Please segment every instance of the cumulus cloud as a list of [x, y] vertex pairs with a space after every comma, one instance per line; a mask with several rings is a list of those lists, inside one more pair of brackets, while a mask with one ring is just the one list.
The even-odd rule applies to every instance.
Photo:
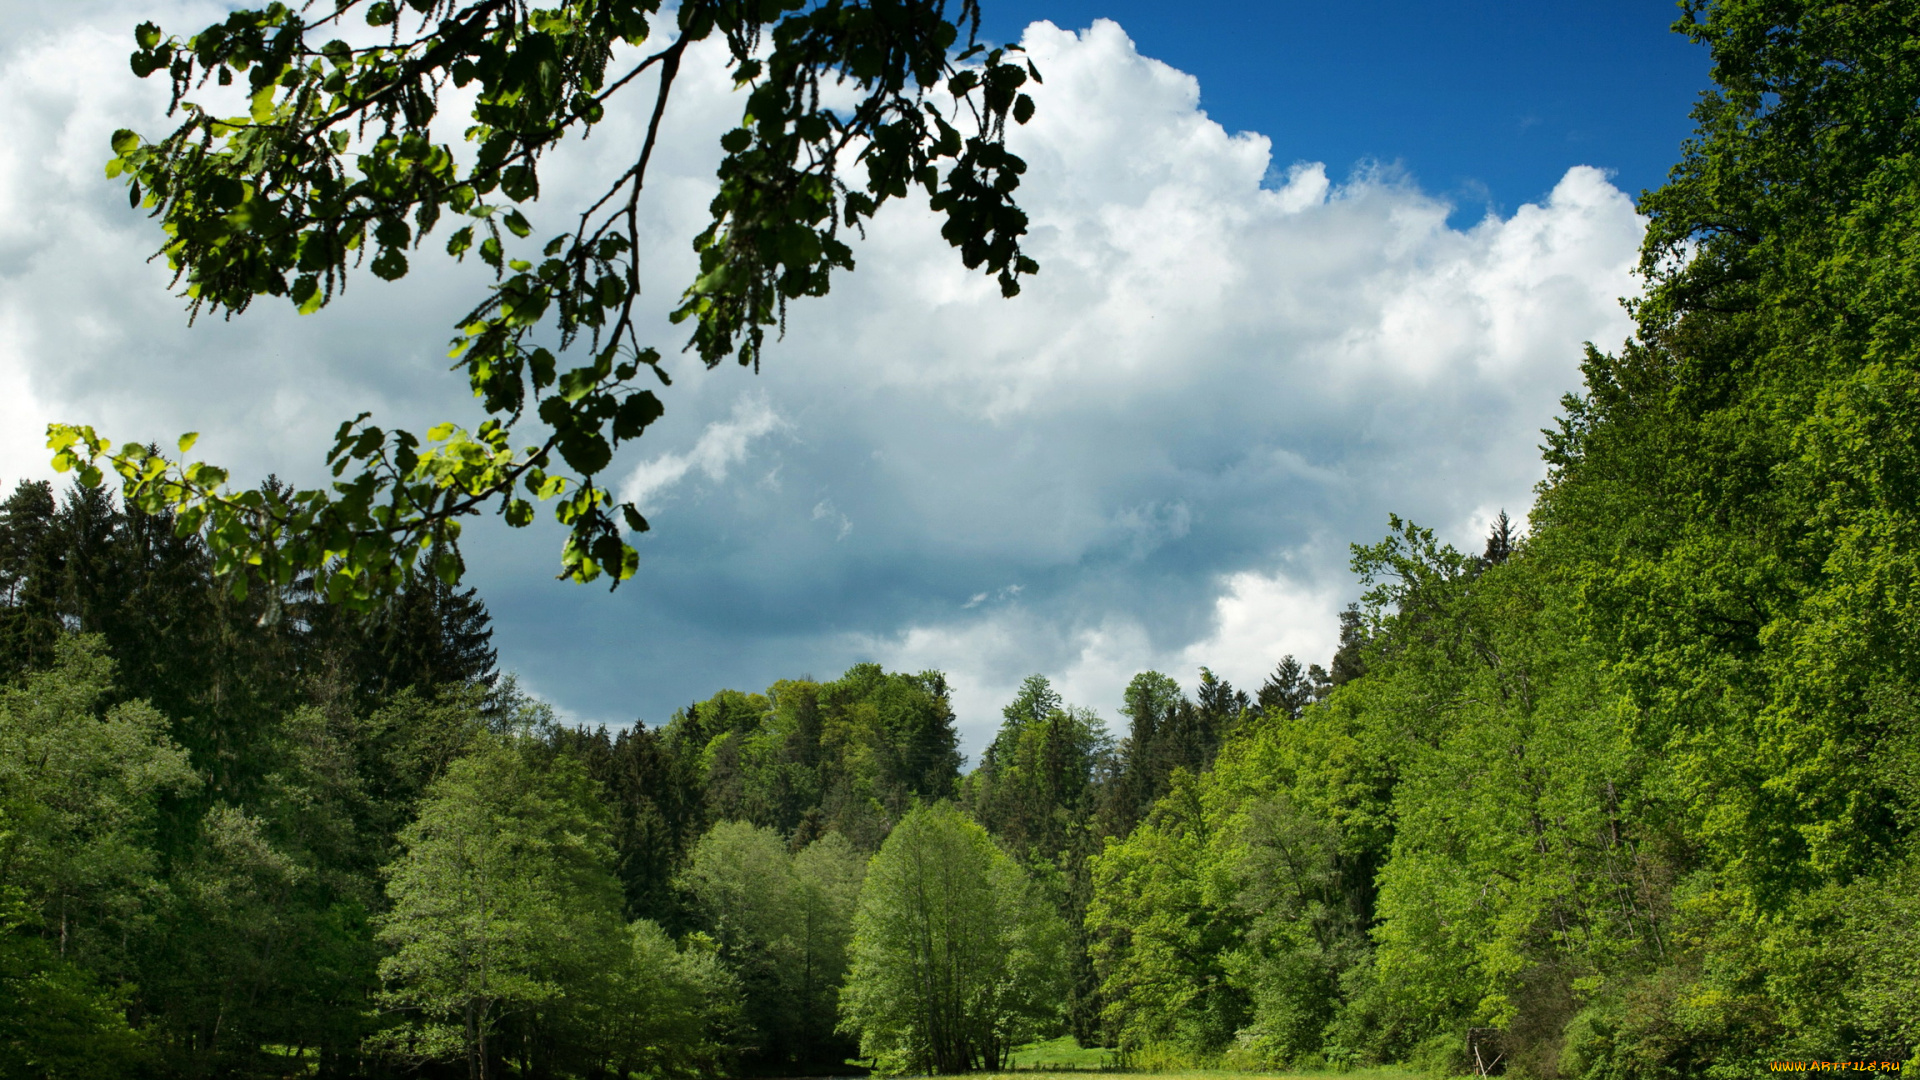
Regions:
[[[1195, 79], [1139, 53], [1119, 25], [1103, 20], [1077, 32], [1038, 22], [1023, 40], [1044, 75], [1036, 120], [1013, 137], [1030, 166], [1021, 192], [1042, 272], [1014, 302], [962, 267], [927, 211], [895, 207], [855, 247], [860, 266], [824, 299], [796, 304], [761, 376], [675, 358], [665, 417], [614, 465], [624, 492], [655, 510], [639, 575], [611, 596], [550, 581], [558, 538], [549, 530], [469, 529], [471, 565], [495, 613], [503, 659], [581, 719], [655, 721], [722, 686], [756, 688], [789, 674], [831, 675], [857, 659], [950, 672], [968, 745], [981, 746], [1021, 676], [1044, 671], [1075, 701], [1114, 714], [1127, 679], [1151, 666], [1191, 683], [1200, 664], [1250, 688], [1287, 652], [1325, 663], [1338, 609], [1353, 595], [1345, 544], [1376, 537], [1394, 510], [1472, 546], [1501, 507], [1521, 518], [1541, 473], [1536, 446], [1561, 394], [1577, 386], [1581, 342], [1618, 342], [1642, 223], [1602, 170], [1575, 164], [1542, 200], [1460, 230], [1447, 225], [1450, 206], [1385, 168], [1313, 161], [1313, 150], [1223, 130], [1202, 112]], [[428, 260], [398, 287], [360, 281], [338, 308], [305, 320], [274, 309], [187, 330], [159, 270], [142, 262], [156, 238], [99, 173], [109, 131], [164, 108], [159, 89], [125, 75], [126, 11], [80, 4], [59, 32], [0, 47], [0, 316], [0, 393], [6, 394], [0, 470], [32, 474], [39, 426], [52, 417], [99, 421], [121, 439], [204, 430], [210, 458], [288, 472], [314, 467], [333, 423], [366, 407], [410, 424], [459, 415], [466, 392], [444, 369], [444, 339], [480, 282], [474, 271]], [[714, 141], [742, 106], [709, 49], [685, 65], [647, 203], [648, 315], [663, 347], [681, 341], [661, 316], [694, 265], [688, 245], [713, 189]], [[534, 221], [558, 220], [637, 144], [632, 117], [556, 158]], [[163, 22], [185, 26], [205, 10], [177, 3]]]
[[[1039, 585], [1018, 610], [942, 612], [860, 641], [860, 647], [897, 665], [937, 663], [985, 698], [971, 713], [983, 728], [1026, 671], [1044, 670], [1111, 715], [1131, 671], [1157, 666], [1191, 683], [1200, 664], [1251, 687], [1287, 652], [1324, 663], [1334, 644], [1336, 611], [1355, 591], [1346, 571], [1346, 542], [1377, 537], [1390, 510], [1405, 513], [1472, 547], [1500, 507], [1522, 517], [1541, 472], [1535, 443], [1562, 393], [1575, 387], [1582, 341], [1617, 342], [1629, 328], [1616, 300], [1635, 288], [1630, 272], [1641, 228], [1630, 201], [1595, 167], [1572, 167], [1545, 200], [1459, 230], [1447, 227], [1448, 206], [1387, 171], [1361, 168], [1335, 186], [1319, 162], [1274, 169], [1267, 139], [1226, 133], [1200, 113], [1194, 80], [1138, 53], [1117, 25], [1101, 21], [1077, 34], [1039, 23], [1024, 41], [1047, 78], [1037, 121], [1020, 135], [1042, 274], [1016, 304], [1002, 304], [940, 265], [944, 254], [904, 221], [874, 239], [891, 271], [853, 284], [858, 319], [812, 310], [799, 332], [860, 369], [879, 408], [858, 414], [895, 463], [902, 498], [946, 464], [942, 501], [928, 508], [923, 541], [949, 546], [956, 569], [973, 559], [1023, 568]], [[937, 415], [956, 442], [927, 440]], [[910, 401], [914, 420], [889, 421]]]

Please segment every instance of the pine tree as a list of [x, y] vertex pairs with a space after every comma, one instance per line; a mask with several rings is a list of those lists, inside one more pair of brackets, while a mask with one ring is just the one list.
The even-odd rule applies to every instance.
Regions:
[[1481, 560], [1489, 566], [1504, 563], [1512, 554], [1517, 542], [1512, 523], [1506, 511], [1502, 509], [1493, 522]]

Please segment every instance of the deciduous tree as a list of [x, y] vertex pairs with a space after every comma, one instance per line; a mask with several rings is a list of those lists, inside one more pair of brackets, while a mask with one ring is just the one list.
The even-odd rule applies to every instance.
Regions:
[[525, 747], [503, 738], [487, 740], [458, 761], [430, 789], [417, 820], [400, 833], [405, 852], [386, 872], [392, 909], [379, 926], [379, 940], [393, 951], [380, 965], [385, 1005], [416, 1021], [412, 1028], [389, 1034], [387, 1044], [426, 1056], [464, 1057], [470, 1076], [483, 1080], [497, 1073], [496, 1060], [506, 1052], [497, 1035], [508, 1020], [521, 1020], [576, 993], [590, 997], [625, 945], [604, 810], [579, 765], [565, 757], [537, 765]]
[[1063, 998], [1062, 923], [1021, 867], [995, 846], [986, 831], [949, 804], [916, 807], [894, 829], [870, 865], [856, 916], [852, 966], [841, 999], [844, 1026], [859, 1035], [863, 1054], [876, 1058], [882, 1070], [950, 1073], [1003, 1068], [1014, 1048], [1058, 1026]]

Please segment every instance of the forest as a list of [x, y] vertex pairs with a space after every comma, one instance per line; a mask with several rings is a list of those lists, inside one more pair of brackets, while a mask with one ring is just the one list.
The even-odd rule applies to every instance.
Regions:
[[1068, 1035], [1130, 1069], [1330, 1070], [1397, 1063], [1428, 1074], [1636, 1080], [1750, 1077], [1781, 1061], [1912, 1062], [1920, 1045], [1920, 9], [1908, 3], [1687, 3], [1679, 28], [1712, 52], [1714, 81], [1668, 183], [1640, 199], [1648, 223], [1630, 341], [1585, 352], [1583, 385], [1548, 422], [1535, 504], [1463, 552], [1402, 519], [1352, 553], [1362, 599], [1341, 616], [1338, 652], [1317, 664], [1286, 656], [1258, 687], [1140, 672], [1111, 723], [1030, 676], [977, 761], [964, 768], [946, 676], [856, 665], [831, 681], [795, 677], [690, 703], [661, 724], [571, 728], [501, 671], [482, 598], [434, 573], [411, 573], [378, 604], [340, 604], [319, 572], [244, 587], [192, 523], [89, 484], [19, 483], [0, 515], [0, 1079], [285, 1077], [653, 1078], [998, 1072], [1023, 1044]]

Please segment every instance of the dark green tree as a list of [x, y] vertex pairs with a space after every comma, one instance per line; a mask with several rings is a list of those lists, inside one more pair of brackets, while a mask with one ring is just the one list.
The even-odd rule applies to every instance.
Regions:
[[1067, 928], [1067, 1019], [1072, 1033], [1088, 1046], [1101, 1039], [1096, 979], [1087, 952], [1083, 923], [1092, 888], [1088, 862], [1103, 844], [1096, 819], [1101, 783], [1112, 772], [1112, 742], [1099, 718], [1090, 711], [1066, 705], [1045, 677], [1036, 674], [1024, 680], [1020, 692], [1003, 710], [1003, 725], [962, 787], [962, 806], [1046, 885]]
[[48, 539], [56, 509], [51, 486], [44, 482], [21, 482], [0, 508], [0, 675], [11, 679], [30, 669], [42, 667], [51, 662], [54, 644], [62, 629], [58, 613], [58, 585], [61, 577], [56, 548]]
[[1297, 718], [1317, 697], [1319, 688], [1315, 673], [1325, 676], [1315, 664], [1310, 670], [1303, 669], [1295, 656], [1285, 656], [1260, 687], [1255, 703], [1261, 713], [1277, 712], [1289, 718]]

